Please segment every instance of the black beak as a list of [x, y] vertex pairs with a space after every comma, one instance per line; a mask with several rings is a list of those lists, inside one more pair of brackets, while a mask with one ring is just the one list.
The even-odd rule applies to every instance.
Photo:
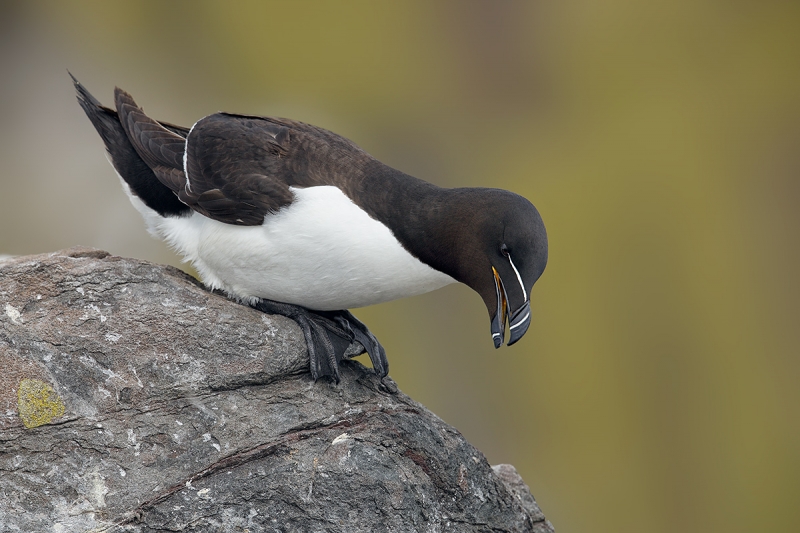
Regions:
[[526, 332], [531, 322], [530, 305], [530, 301], [526, 300], [524, 304], [517, 310], [513, 314], [510, 318], [509, 325], [509, 329], [510, 337], [507, 345], [510, 346], [517, 342]]
[[493, 267], [497, 298], [497, 308], [496, 313], [492, 320], [491, 326], [492, 336], [494, 342], [495, 348], [499, 348], [503, 343], [505, 335], [505, 325], [507, 317], [509, 322], [509, 335], [508, 346], [513, 345], [526, 333], [531, 321], [530, 308], [530, 302], [527, 298], [521, 307], [514, 311], [509, 318], [508, 300], [506, 292], [501, 279], [496, 269]]

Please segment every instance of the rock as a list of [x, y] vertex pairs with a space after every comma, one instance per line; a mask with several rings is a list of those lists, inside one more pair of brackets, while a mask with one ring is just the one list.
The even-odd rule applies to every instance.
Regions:
[[311, 380], [303, 335], [292, 320], [264, 314], [203, 289], [194, 279], [174, 268], [112, 256], [100, 250], [75, 248], [52, 254], [3, 259], [0, 270], [0, 531], [105, 531], [112, 532], [217, 531], [407, 532], [412, 531], [552, 531], [523, 481], [509, 464], [492, 468], [481, 453], [439, 418], [355, 361], [343, 361], [341, 384]]

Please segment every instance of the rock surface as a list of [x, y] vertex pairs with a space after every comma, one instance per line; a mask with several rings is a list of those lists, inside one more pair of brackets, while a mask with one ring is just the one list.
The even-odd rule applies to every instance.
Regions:
[[509, 464], [493, 467], [457, 431], [405, 395], [387, 378], [383, 383], [356, 361], [343, 361], [341, 385], [310, 379], [307, 353], [298, 326], [283, 317], [266, 315], [207, 291], [180, 270], [75, 247], [58, 253], [0, 260], [0, 531], [124, 531], [147, 532], [180, 531], [318, 531], [322, 532], [407, 531], [552, 531], [521, 478]]

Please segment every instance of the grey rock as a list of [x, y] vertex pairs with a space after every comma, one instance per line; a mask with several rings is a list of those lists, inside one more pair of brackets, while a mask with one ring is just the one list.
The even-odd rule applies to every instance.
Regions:
[[208, 531], [212, 532], [497, 531], [552, 531], [523, 481], [510, 465], [489, 466], [484, 456], [442, 420], [355, 361], [343, 361], [341, 384], [311, 380], [305, 345], [299, 328], [289, 319], [264, 314], [203, 289], [194, 279], [174, 268], [113, 256], [95, 249], [75, 248], [51, 254], [13, 258], [0, 262], [0, 531], [111, 532]]

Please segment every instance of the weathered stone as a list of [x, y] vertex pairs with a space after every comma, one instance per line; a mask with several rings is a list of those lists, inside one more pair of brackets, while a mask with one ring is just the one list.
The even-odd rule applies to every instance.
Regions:
[[305, 344], [296, 323], [282, 317], [266, 315], [203, 289], [195, 280], [176, 269], [113, 256], [98, 250], [76, 248], [51, 254], [0, 261], [0, 531], [253, 531], [536, 531], [552, 531], [524, 483], [509, 464], [493, 467], [455, 430], [399, 391], [389, 378], [382, 382], [356, 361], [343, 361], [341, 385], [311, 381]]

